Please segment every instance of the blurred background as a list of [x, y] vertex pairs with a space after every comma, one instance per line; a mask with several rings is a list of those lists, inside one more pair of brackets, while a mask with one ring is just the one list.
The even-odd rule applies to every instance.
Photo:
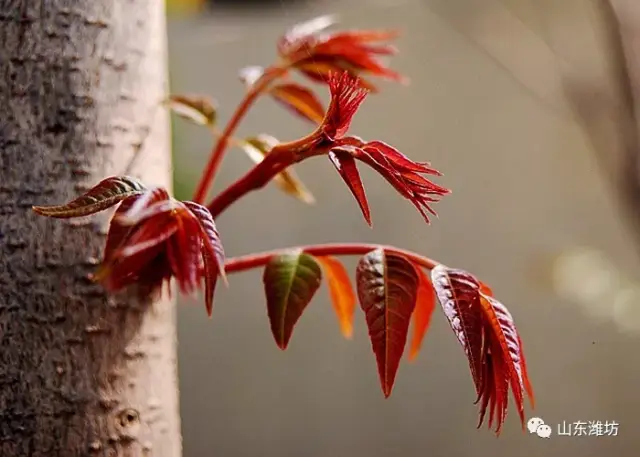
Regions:
[[[230, 0], [208, 2], [203, 8], [171, 13], [169, 31], [172, 93], [208, 94], [219, 102], [221, 121], [226, 120], [245, 90], [236, 72], [247, 65], [268, 65], [275, 57], [275, 40], [291, 25], [321, 14], [337, 14], [342, 28], [400, 28], [403, 33], [392, 67], [412, 79], [409, 87], [382, 83], [382, 93], [369, 97], [350, 129], [359, 136], [387, 141], [414, 159], [429, 161], [446, 175], [438, 181], [454, 191], [435, 207], [440, 217], [429, 226], [383, 179], [363, 168], [375, 229], [369, 229], [345, 186], [326, 159], [315, 158], [295, 168], [318, 202], [308, 207], [271, 186], [233, 206], [218, 222], [228, 256], [299, 244], [345, 241], [379, 242], [417, 251], [449, 265], [467, 269], [492, 286], [498, 298], [509, 307], [521, 332], [537, 400], [535, 413], [554, 429], [550, 440], [522, 433], [513, 408], [499, 440], [488, 429], [476, 430], [477, 408], [467, 361], [441, 310], [437, 309], [417, 362], [401, 365], [392, 397], [383, 399], [362, 312], [357, 308], [354, 339], [343, 340], [324, 286], [303, 316], [285, 353], [276, 348], [269, 329], [259, 270], [232, 277], [229, 290], [218, 288], [213, 320], [207, 320], [200, 300], [187, 300], [179, 309], [179, 368], [185, 457], [314, 457], [461, 456], [630, 457], [639, 455], [640, 364], [637, 355], [640, 339], [639, 200], [633, 192], [638, 174], [633, 88], [621, 70], [619, 40], [604, 1], [576, 0]], [[179, 198], [189, 198], [213, 142], [205, 130], [174, 118], [175, 188]], [[241, 125], [238, 136], [267, 133], [286, 141], [304, 134], [310, 127], [264, 98]], [[557, 425], [577, 421], [619, 422], [618, 436], [557, 436]], [[216, 191], [240, 176], [252, 164], [242, 151], [232, 150], [226, 157]], [[640, 24], [639, 8], [631, 0], [617, 2], [629, 24]]]

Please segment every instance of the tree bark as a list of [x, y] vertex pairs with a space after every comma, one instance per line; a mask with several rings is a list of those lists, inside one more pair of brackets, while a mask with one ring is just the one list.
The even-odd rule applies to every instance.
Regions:
[[[0, 0], [0, 456], [5, 457], [146, 456], [179, 457], [181, 450], [175, 353], [175, 309], [168, 297], [154, 303], [136, 302], [133, 294], [111, 297], [88, 278], [102, 254], [107, 216], [70, 221], [45, 219], [31, 212], [31, 205], [59, 204], [73, 198], [108, 175], [127, 173], [142, 178], [148, 185], [170, 185], [169, 133], [166, 113], [158, 107], [166, 91], [166, 52], [164, 2], [160, 0]], [[130, 161], [139, 154], [139, 158], [129, 170]]]

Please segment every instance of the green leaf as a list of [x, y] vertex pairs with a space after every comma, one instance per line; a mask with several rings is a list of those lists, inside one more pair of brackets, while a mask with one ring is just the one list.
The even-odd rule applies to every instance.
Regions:
[[263, 276], [267, 307], [272, 333], [278, 346], [282, 349], [286, 349], [292, 334], [294, 327], [321, 284], [322, 278], [322, 269], [314, 257], [299, 250], [295, 250], [288, 253], [273, 257], [266, 265]]
[[[297, 176], [292, 169], [286, 169], [273, 178], [274, 183], [284, 192], [305, 203], [310, 204], [315, 203], [315, 198]], [[250, 159], [259, 164], [264, 158], [279, 141], [275, 138], [266, 134], [261, 134], [254, 137], [247, 138], [242, 144], [243, 149]]]
[[101, 181], [83, 195], [66, 204], [57, 206], [35, 206], [31, 209], [38, 214], [45, 216], [57, 218], [72, 218], [85, 216], [99, 212], [117, 204], [126, 198], [144, 193], [146, 188], [142, 183], [134, 178], [126, 176], [116, 176], [107, 178]]
[[179, 116], [188, 120], [196, 124], [211, 127], [215, 125], [217, 117], [217, 109], [213, 100], [207, 97], [203, 96], [171, 95], [165, 104]]
[[376, 249], [362, 257], [357, 266], [356, 275], [357, 292], [360, 304], [365, 314], [373, 351], [376, 357], [381, 385], [385, 398], [390, 395], [405, 347], [411, 316], [416, 303], [419, 284], [419, 279], [413, 264], [403, 256], [380, 249]]

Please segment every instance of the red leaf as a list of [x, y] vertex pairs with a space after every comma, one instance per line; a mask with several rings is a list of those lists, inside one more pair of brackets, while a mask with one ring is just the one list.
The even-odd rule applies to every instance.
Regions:
[[331, 96], [331, 100], [322, 126], [322, 130], [327, 137], [332, 141], [344, 137], [349, 129], [353, 117], [368, 94], [367, 90], [363, 89], [359, 86], [358, 79], [345, 71], [341, 73], [332, 73], [328, 80]]
[[353, 318], [356, 301], [356, 297], [349, 277], [342, 263], [336, 258], [329, 256], [315, 257], [320, 263], [326, 276], [332, 302], [333, 306], [338, 318], [343, 336], [350, 339], [353, 333]]
[[430, 323], [435, 306], [435, 291], [430, 280], [425, 274], [420, 267], [415, 267], [419, 280], [419, 285], [417, 299], [414, 311], [412, 315], [412, 320], [413, 326], [411, 343], [410, 345], [409, 360], [415, 360], [420, 350], [422, 342]]
[[214, 220], [208, 209], [202, 205], [192, 202], [183, 202], [194, 215], [199, 222], [203, 237], [203, 241], [205, 244], [205, 248], [212, 255], [216, 262], [216, 266], [225, 283], [227, 282], [225, 267], [225, 254], [222, 242]]
[[287, 347], [295, 325], [320, 286], [322, 278], [322, 269], [314, 257], [299, 250], [295, 250], [288, 253], [273, 257], [266, 265], [263, 276], [263, 280], [267, 304], [267, 309], [272, 332], [278, 346], [283, 350]]
[[419, 280], [415, 267], [405, 257], [377, 248], [360, 259], [356, 273], [357, 292], [361, 307], [365, 313], [373, 350], [376, 356], [381, 385], [384, 394], [387, 398], [391, 393], [401, 358], [405, 347], [410, 319], [417, 299]]
[[494, 294], [491, 288], [483, 282], [479, 281], [480, 287], [480, 292], [484, 294], [485, 295], [493, 297], [495, 295]]
[[195, 217], [186, 207], [181, 205], [181, 208], [177, 210], [173, 215], [178, 228], [175, 234], [167, 243], [167, 257], [172, 268], [173, 274], [182, 293], [189, 295], [197, 288], [199, 281], [200, 268], [202, 256], [202, 241], [200, 225]]
[[[346, 70], [353, 74], [357, 73], [357, 69], [341, 61], [338, 61], [334, 58], [327, 58], [317, 57], [310, 61], [298, 64], [297, 69], [307, 77], [316, 83], [327, 84], [330, 79], [332, 74], [339, 73]], [[357, 86], [361, 89], [366, 90], [370, 93], [378, 93], [379, 89], [372, 83], [358, 74]]]
[[524, 395], [528, 395], [533, 408], [533, 393], [529, 379], [521, 341], [511, 315], [503, 304], [482, 292], [491, 290], [466, 271], [451, 269], [439, 264], [432, 271], [432, 280], [439, 300], [455, 333], [467, 354], [478, 396], [481, 402], [478, 428], [482, 424], [487, 408], [490, 412], [489, 419], [489, 428], [493, 425], [495, 419], [495, 433], [499, 435], [506, 416], [508, 401], [508, 391], [511, 387], [523, 429], [525, 425], [524, 414]]
[[121, 224], [120, 217], [128, 211], [139, 197], [139, 195], [134, 195], [123, 200], [119, 205], [111, 218], [103, 255], [103, 261], [108, 261], [122, 244], [133, 229], [132, 226]]
[[165, 241], [175, 234], [178, 228], [175, 219], [167, 216], [151, 224], [144, 224], [135, 228], [127, 238], [125, 243], [115, 250], [108, 260], [103, 263], [94, 276], [95, 280], [105, 282], [105, 287], [111, 290], [118, 290], [133, 282], [141, 275], [141, 270], [163, 252]]
[[71, 218], [85, 216], [102, 211], [116, 204], [129, 197], [143, 193], [146, 189], [144, 185], [136, 179], [126, 176], [118, 176], [104, 179], [94, 186], [88, 192], [66, 204], [57, 206], [35, 206], [31, 209], [40, 215], [57, 218]]
[[301, 85], [294, 83], [287, 83], [274, 86], [269, 91], [272, 97], [286, 108], [290, 110], [304, 119], [309, 121], [317, 125], [323, 121], [325, 113], [325, 109], [321, 102], [311, 90]]
[[337, 148], [329, 151], [329, 158], [332, 163], [342, 178], [349, 188], [356, 200], [368, 225], [372, 227], [371, 215], [364, 187], [354, 159], [347, 151]]
[[482, 311], [479, 305], [478, 285], [473, 276], [462, 270], [449, 269], [443, 265], [438, 265], [431, 271], [431, 279], [439, 301], [455, 335], [462, 346], [468, 359], [477, 394], [480, 395], [482, 391], [482, 370], [484, 346], [483, 321]]
[[213, 218], [207, 208], [194, 202], [184, 202], [199, 221], [203, 244], [202, 251], [202, 255], [204, 267], [205, 289], [205, 305], [208, 315], [211, 316], [213, 308], [213, 298], [218, 276], [222, 276], [224, 282], [227, 284], [227, 279], [225, 271], [225, 255], [222, 243]]
[[159, 214], [169, 212], [177, 208], [180, 204], [175, 200], [171, 199], [166, 189], [159, 187], [155, 187], [146, 191], [137, 198], [126, 213], [119, 215], [119, 222], [124, 225], [135, 225], [146, 219], [159, 215]]
[[[501, 358], [504, 364], [504, 379], [510, 383], [523, 429], [525, 425], [524, 412], [524, 399], [525, 391], [531, 390], [522, 356], [523, 352], [521, 342], [511, 314], [504, 305], [492, 297], [480, 293], [480, 302], [485, 315], [485, 319], [487, 323], [487, 332], [491, 332], [490, 340], [495, 343], [492, 347], [492, 352], [501, 354]], [[525, 387], [525, 378], [526, 380], [527, 387]], [[498, 422], [498, 427], [502, 423]]]

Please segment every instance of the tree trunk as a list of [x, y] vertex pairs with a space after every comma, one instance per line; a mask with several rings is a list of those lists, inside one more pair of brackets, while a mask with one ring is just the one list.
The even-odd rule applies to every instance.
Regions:
[[[158, 107], [166, 88], [164, 1], [157, 0], [0, 0], [0, 457], [150, 456], [179, 457], [181, 449], [178, 410], [175, 351], [175, 308], [168, 298], [155, 303], [139, 303], [129, 296], [109, 297], [88, 276], [94, 269], [104, 245], [106, 216], [70, 221], [45, 219], [32, 213], [31, 206], [66, 202], [108, 175], [125, 173], [141, 177], [147, 184], [168, 186], [170, 175], [169, 143], [166, 113]], [[141, 154], [130, 169], [134, 155]]]

